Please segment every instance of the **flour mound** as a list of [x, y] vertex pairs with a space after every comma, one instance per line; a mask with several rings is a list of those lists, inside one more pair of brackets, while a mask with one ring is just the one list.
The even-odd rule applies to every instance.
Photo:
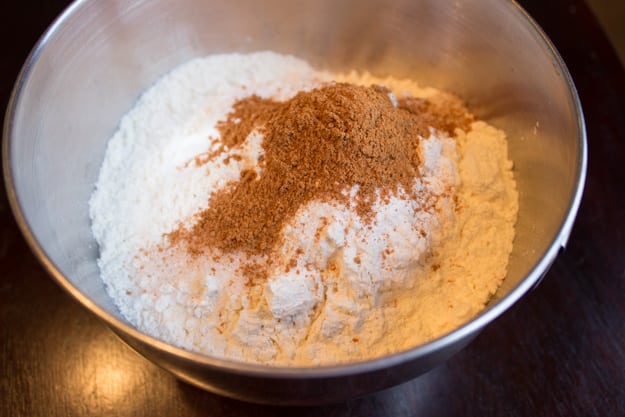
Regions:
[[[482, 310], [505, 276], [519, 203], [504, 133], [481, 121], [472, 121], [459, 129], [432, 129], [420, 139], [417, 150], [421, 159], [414, 181], [392, 195], [374, 194], [370, 206], [373, 216], [365, 219], [357, 208], [358, 185], [344, 189], [344, 198], [306, 200], [281, 226], [278, 247], [266, 252], [208, 250], [199, 256], [172, 238], [178, 230], [192, 230], [216, 193], [252, 174], [252, 180], [263, 175], [263, 129], [254, 129], [234, 142], [223, 143], [220, 129], [236, 103], [252, 96], [279, 103], [333, 81], [364, 85], [384, 85], [394, 106], [406, 99], [416, 106], [445, 95], [431, 88], [420, 88], [411, 81], [374, 78], [366, 74], [333, 74], [317, 71], [295, 57], [266, 53], [215, 55], [189, 62], [173, 70], [147, 91], [125, 117], [110, 142], [90, 204], [91, 228], [100, 248], [99, 265], [107, 290], [124, 316], [142, 331], [180, 347], [213, 356], [241, 361], [279, 365], [323, 365], [364, 360], [414, 347], [446, 333], [471, 319]], [[252, 279], [255, 265], [263, 265], [267, 273], [263, 279]]]

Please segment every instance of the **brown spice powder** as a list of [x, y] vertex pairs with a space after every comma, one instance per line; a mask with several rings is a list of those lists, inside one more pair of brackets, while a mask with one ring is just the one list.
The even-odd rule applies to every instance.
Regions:
[[171, 243], [184, 242], [192, 255], [199, 255], [211, 248], [227, 253], [241, 251], [247, 254], [267, 255], [279, 243], [282, 228], [296, 213], [299, 208], [313, 200], [331, 200], [350, 204], [346, 192], [355, 186], [359, 187], [355, 199], [356, 212], [366, 221], [372, 217], [371, 207], [379, 194], [384, 199], [402, 190], [409, 194], [420, 171], [419, 140], [429, 137], [431, 127], [452, 134], [456, 126], [466, 129], [472, 118], [458, 99], [447, 95], [431, 100], [409, 98], [401, 99], [397, 107], [393, 106], [386, 88], [378, 86], [366, 87], [342, 83], [334, 83], [306, 92], [301, 92], [283, 103], [252, 96], [238, 101], [226, 120], [218, 123], [223, 145], [216, 154], [241, 144], [255, 128], [263, 135], [264, 158], [260, 161], [261, 175], [253, 170], [244, 170], [239, 180], [212, 194], [209, 207], [198, 214], [196, 223], [190, 229], [180, 228], [169, 235]]

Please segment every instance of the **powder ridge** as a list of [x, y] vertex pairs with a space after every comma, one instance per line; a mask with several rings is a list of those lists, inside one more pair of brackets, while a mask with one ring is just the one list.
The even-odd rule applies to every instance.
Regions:
[[[121, 122], [119, 130], [111, 140], [90, 205], [93, 233], [100, 246], [99, 266], [107, 289], [125, 317], [141, 330], [186, 349], [235, 360], [284, 365], [330, 364], [366, 359], [409, 348], [452, 330], [479, 312], [503, 280], [512, 245], [518, 200], [504, 134], [483, 122], [473, 120], [455, 97], [434, 90], [420, 88], [411, 82], [353, 74], [342, 75], [317, 72], [297, 58], [268, 53], [217, 55], [189, 62], [171, 72], [146, 92]], [[320, 191], [305, 168], [297, 182], [309, 181], [310, 194], [291, 196], [285, 215], [271, 231], [256, 230], [257, 240], [243, 234], [235, 240], [206, 238], [221, 211], [240, 223], [230, 205], [219, 203], [236, 184], [243, 184], [242, 195], [258, 191], [248, 186], [270, 178], [272, 156], [298, 166], [297, 153], [281, 154], [287, 138], [305, 134], [306, 126], [289, 133], [289, 127], [279, 123], [289, 119], [289, 112], [333, 95], [337, 104], [324, 114], [331, 116], [347, 111], [401, 111], [404, 124], [419, 135], [415, 150], [400, 167], [413, 170], [409, 178], [388, 180], [402, 186], [387, 193], [380, 174]], [[315, 123], [316, 111], [312, 105], [307, 127], [318, 130], [333, 123], [350, 123], [349, 114]], [[360, 93], [371, 105], [353, 109]], [[370, 152], [375, 140], [349, 152]], [[241, 229], [252, 231], [255, 218]], [[347, 95], [350, 106], [337, 106]], [[338, 130], [339, 136], [351, 130], [344, 126]], [[336, 140], [336, 131], [326, 137]]]

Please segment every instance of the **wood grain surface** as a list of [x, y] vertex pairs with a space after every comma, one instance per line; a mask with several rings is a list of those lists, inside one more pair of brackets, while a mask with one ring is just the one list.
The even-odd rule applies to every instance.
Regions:
[[[566, 62], [579, 91], [585, 113], [589, 144], [589, 164], [587, 184], [579, 215], [566, 251], [560, 255], [541, 285], [529, 294], [489, 327], [461, 353], [424, 376], [388, 390], [340, 404], [305, 408], [278, 408], [248, 404], [224, 398], [190, 387], [136, 354], [116, 338], [113, 333], [56, 286], [31, 253], [17, 229], [6, 200], [4, 189], [0, 190], [0, 416], [245, 416], [249, 415], [360, 416], [371, 415], [430, 416], [625, 416], [625, 71], [584, 1], [548, 0], [522, 0], [522, 4], [550, 36]], [[67, 3], [66, 1], [3, 1], [1, 18], [0, 108], [4, 109], [17, 74], [34, 43]]]

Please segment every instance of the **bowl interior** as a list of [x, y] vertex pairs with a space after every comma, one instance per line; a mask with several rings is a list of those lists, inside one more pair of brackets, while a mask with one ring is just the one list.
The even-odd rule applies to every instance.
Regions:
[[20, 79], [6, 126], [5, 167], [14, 209], [32, 245], [60, 283], [116, 327], [124, 321], [103, 287], [96, 262], [98, 249], [90, 231], [87, 204], [103, 158], [106, 145], [123, 114], [129, 110], [142, 92], [167, 71], [193, 57], [222, 52], [270, 50], [302, 57], [317, 67], [332, 70], [367, 70], [378, 76], [410, 77], [429, 85], [455, 92], [467, 101], [477, 115], [507, 132], [520, 195], [520, 209], [515, 240], [507, 277], [492, 303], [492, 307], [522, 286], [528, 287], [537, 279], [564, 240], [579, 201], [585, 155], [582, 114], [565, 69], [543, 37], [513, 2], [494, 0], [475, 2], [445, 0], [345, 1], [317, 0], [304, 2], [239, 0], [227, 2], [195, 0], [135, 2], [84, 1], [75, 3], [53, 26], [33, 52]]

